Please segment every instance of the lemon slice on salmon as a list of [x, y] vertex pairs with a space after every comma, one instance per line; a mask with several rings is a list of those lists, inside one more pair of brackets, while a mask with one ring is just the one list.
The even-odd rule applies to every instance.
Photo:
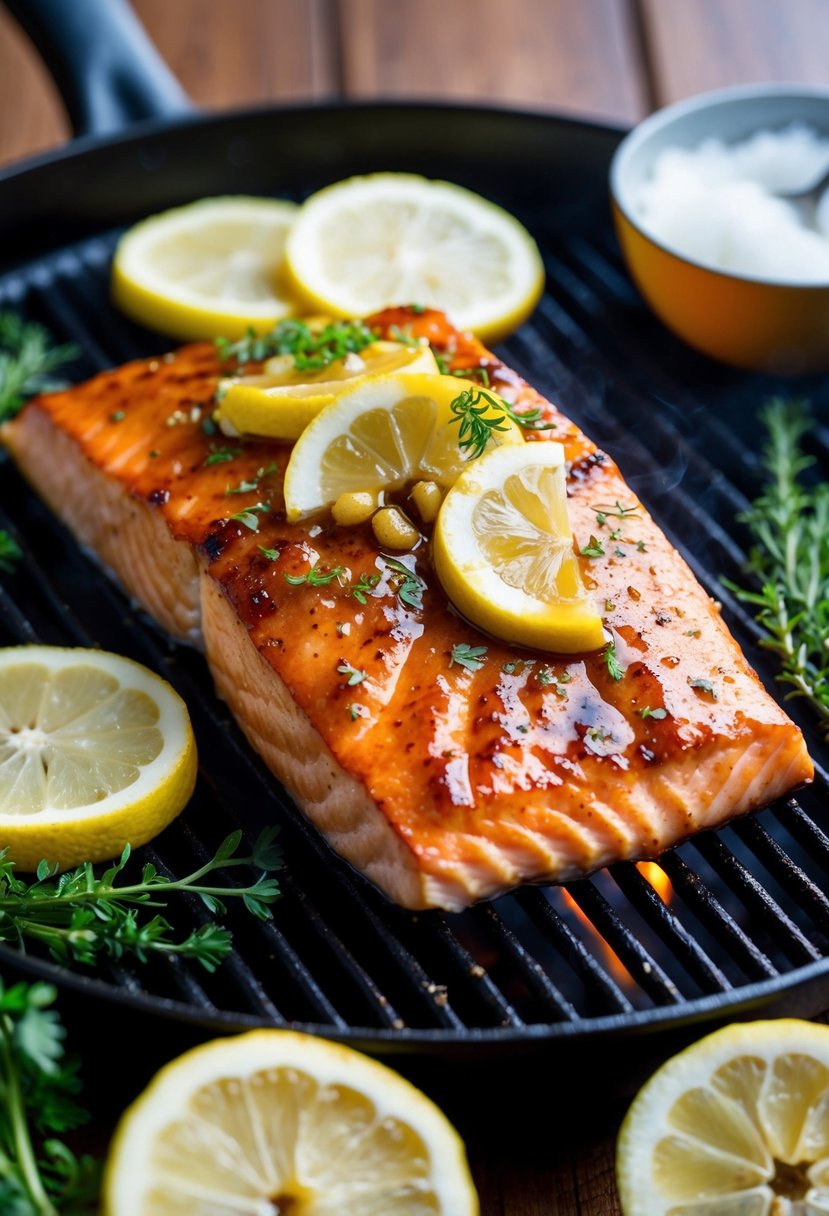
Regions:
[[571, 653], [599, 648], [605, 642], [601, 618], [581, 579], [567, 510], [564, 448], [554, 441], [540, 441], [512, 447], [504, 446], [487, 451], [461, 474], [447, 495], [439, 513], [434, 536], [435, 569], [446, 593], [461, 613], [485, 631], [504, 640], [544, 650]]
[[242, 196], [206, 198], [150, 217], [127, 230], [117, 246], [112, 271], [112, 298], [119, 308], [137, 322], [183, 340], [242, 337], [250, 328], [263, 333], [296, 308], [282, 287], [285, 241], [299, 208], [288, 201]]
[[286, 255], [293, 286], [313, 307], [340, 317], [360, 316], [407, 300], [445, 310], [460, 329], [472, 329], [483, 342], [496, 342], [518, 327], [534, 308], [543, 290], [544, 268], [537, 246], [525, 228], [511, 215], [479, 195], [453, 184], [404, 173], [378, 173], [337, 182], [306, 199], [288, 238]]
[[624, 1122], [617, 1145], [617, 1180], [624, 1216], [801, 1216], [829, 1212], [829, 1027], [792, 1019], [731, 1025], [704, 1038], [663, 1065], [637, 1095]]
[[479, 1206], [460, 1138], [440, 1110], [412, 1085], [390, 1069], [344, 1046], [288, 1031], [266, 1030], [209, 1043], [186, 1053], [163, 1068], [122, 1119], [114, 1137], [104, 1176], [104, 1213], [109, 1216], [247, 1216], [283, 1213], [305, 1216], [478, 1216]]
[[0, 650], [0, 841], [21, 870], [34, 870], [43, 858], [63, 869], [85, 862], [109, 859], [120, 854], [127, 842], [137, 847], [154, 837], [181, 811], [193, 791], [197, 765], [195, 744], [187, 709], [172, 687], [142, 665], [102, 651], [42, 646], [25, 646]]
[[[454, 376], [419, 374], [396, 374], [370, 379], [342, 393], [313, 420], [297, 441], [286, 470], [284, 488], [287, 517], [292, 521], [332, 504], [343, 495], [369, 493], [378, 498], [382, 492], [400, 490], [411, 481], [424, 480], [450, 487], [468, 463], [469, 453], [460, 444], [460, 419], [451, 406], [465, 392], [480, 397], [479, 386]], [[492, 444], [523, 444], [521, 429], [504, 414], [499, 429], [490, 431]]]
[[221, 404], [214, 417], [224, 433], [229, 435], [252, 434], [289, 441], [297, 438], [317, 414], [340, 394], [374, 377], [394, 372], [440, 374], [437, 362], [428, 344], [404, 344], [399, 342], [378, 340], [357, 353], [353, 352], [316, 371], [299, 369], [292, 355], [277, 356], [265, 362], [262, 374], [224, 380], [220, 387]]

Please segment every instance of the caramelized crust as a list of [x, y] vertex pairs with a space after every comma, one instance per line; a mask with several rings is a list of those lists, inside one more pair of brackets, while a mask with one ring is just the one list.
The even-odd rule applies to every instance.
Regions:
[[[525, 881], [572, 879], [619, 859], [653, 856], [692, 833], [755, 809], [813, 776], [801, 734], [764, 690], [690, 570], [625, 484], [613, 462], [553, 407], [468, 335], [458, 334], [440, 313], [398, 309], [368, 320], [385, 337], [395, 325], [427, 337], [452, 368], [486, 367], [493, 389], [522, 409], [539, 407], [556, 428], [529, 438], [563, 442], [568, 460], [568, 496], [577, 552], [597, 537], [602, 555], [580, 558], [584, 580], [602, 608], [624, 674], [614, 680], [604, 652], [564, 657], [540, 654], [486, 638], [451, 612], [430, 566], [428, 549], [417, 552], [417, 573], [426, 583], [422, 611], [403, 604], [369, 527], [340, 529], [327, 517], [291, 526], [285, 521], [281, 486], [290, 447], [264, 441], [231, 441], [205, 431], [219, 368], [212, 346], [200, 345], [102, 374], [78, 388], [38, 398], [3, 432], [4, 439], [24, 473], [137, 599], [175, 636], [193, 642], [201, 632], [216, 682], [253, 744], [334, 846], [401, 904], [457, 908]], [[317, 561], [321, 570], [347, 567], [346, 585], [292, 585], [285, 576], [302, 576]], [[452, 661], [453, 646], [486, 645], [485, 664], [475, 673]], [[363, 604], [351, 591], [362, 575], [381, 577]], [[269, 510], [233, 519], [261, 503]], [[364, 677], [352, 685], [342, 667]]]

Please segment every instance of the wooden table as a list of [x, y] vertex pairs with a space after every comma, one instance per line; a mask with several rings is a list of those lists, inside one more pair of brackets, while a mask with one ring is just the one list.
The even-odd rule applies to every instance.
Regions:
[[[735, 83], [766, 80], [829, 83], [825, 49], [829, 42], [829, 4], [824, 0], [423, 0], [403, 4], [376, 0], [135, 0], [135, 6], [165, 57], [197, 103], [212, 109], [275, 100], [394, 97], [474, 100], [632, 124], [654, 108], [699, 91]], [[602, 1108], [591, 1125], [583, 1120], [570, 1132], [565, 1096], [548, 1092], [543, 1095], [550, 1134], [495, 1153], [470, 1145], [485, 1216], [607, 1216], [618, 1211], [611, 1163], [621, 1107]], [[54, 146], [67, 138], [68, 130], [55, 89], [12, 21], [0, 11], [0, 164]], [[516, 1092], [516, 1102], [525, 1103], [529, 1095]]]

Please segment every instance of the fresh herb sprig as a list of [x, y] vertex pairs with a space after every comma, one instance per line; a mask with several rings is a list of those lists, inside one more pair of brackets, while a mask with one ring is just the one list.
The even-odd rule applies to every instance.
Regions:
[[289, 319], [278, 323], [269, 333], [258, 335], [250, 328], [244, 338], [233, 343], [221, 337], [215, 341], [219, 357], [223, 362], [235, 360], [240, 364], [252, 361], [259, 361], [278, 355], [293, 355], [297, 370], [320, 370], [351, 353], [357, 353], [377, 340], [377, 335], [361, 321], [336, 321], [315, 332], [303, 321]]
[[[181, 939], [174, 938], [172, 926], [160, 912], [142, 918], [141, 909], [167, 909], [169, 895], [185, 893], [196, 895], [212, 914], [224, 915], [228, 899], [241, 899], [249, 912], [259, 919], [270, 919], [269, 905], [279, 896], [279, 886], [271, 874], [281, 866], [281, 854], [275, 842], [276, 828], [262, 831], [250, 855], [237, 856], [242, 836], [238, 830], [227, 837], [210, 860], [182, 879], [167, 878], [149, 863], [144, 866], [138, 881], [130, 883], [119, 879], [131, 855], [128, 844], [119, 859], [97, 878], [90, 863], [58, 875], [55, 867], [42, 860], [32, 883], [18, 877], [7, 850], [0, 851], [0, 940], [13, 942], [22, 947], [31, 942], [43, 943], [53, 958], [64, 965], [74, 962], [91, 965], [100, 957], [122, 958], [129, 955], [143, 962], [153, 955], [175, 955], [192, 959], [213, 972], [232, 948], [230, 931], [211, 920]], [[250, 882], [238, 887], [211, 878], [216, 871], [248, 866], [261, 872]]]
[[0, 573], [12, 573], [17, 563], [23, 556], [21, 548], [7, 530], [0, 530]]
[[65, 1057], [63, 1028], [52, 1006], [56, 996], [55, 987], [43, 983], [4, 985], [0, 979], [0, 1200], [0, 1211], [9, 1216], [93, 1216], [98, 1211], [99, 1165], [88, 1156], [77, 1157], [61, 1137], [88, 1121], [89, 1115], [76, 1100], [80, 1087], [76, 1062]]
[[801, 403], [776, 400], [769, 403], [760, 415], [768, 433], [762, 459], [767, 475], [767, 487], [740, 519], [748, 526], [753, 542], [747, 567], [760, 585], [760, 591], [727, 584], [740, 600], [756, 608], [756, 620], [763, 633], [761, 645], [779, 657], [782, 667], [778, 680], [790, 686], [789, 696], [805, 698], [818, 714], [824, 730], [829, 733], [829, 521], [829, 483], [808, 484], [801, 478], [814, 462], [803, 450], [802, 440], [810, 428], [810, 417]]
[[77, 347], [70, 344], [55, 346], [49, 332], [39, 324], [23, 321], [16, 313], [2, 312], [0, 316], [0, 422], [15, 415], [28, 397], [39, 392], [50, 391], [62, 386], [51, 374], [61, 366], [77, 357], [79, 352]]
[[458, 441], [460, 447], [470, 460], [477, 459], [483, 454], [495, 432], [502, 432], [508, 430], [507, 419], [525, 429], [536, 430], [555, 429], [556, 423], [543, 423], [540, 407], [519, 414], [504, 400], [484, 391], [465, 389], [449, 405], [454, 417], [451, 422], [459, 424]]

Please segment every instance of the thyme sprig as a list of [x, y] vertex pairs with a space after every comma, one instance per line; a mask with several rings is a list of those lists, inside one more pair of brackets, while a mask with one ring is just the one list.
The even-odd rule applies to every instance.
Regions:
[[810, 417], [801, 403], [773, 400], [760, 414], [768, 435], [762, 458], [767, 477], [766, 489], [740, 518], [750, 531], [753, 542], [747, 568], [761, 586], [759, 591], [726, 583], [739, 599], [757, 609], [755, 618], [763, 633], [761, 645], [779, 657], [782, 667], [778, 680], [790, 687], [789, 697], [803, 697], [817, 712], [824, 730], [829, 733], [829, 488], [827, 483], [810, 484], [801, 477], [814, 463], [801, 444], [810, 427]]
[[[55, 867], [45, 860], [39, 864], [34, 882], [18, 877], [7, 850], [0, 851], [0, 940], [13, 942], [23, 949], [29, 941], [43, 943], [55, 960], [65, 965], [74, 962], [91, 965], [102, 955], [118, 959], [129, 955], [144, 963], [152, 955], [176, 955], [192, 959], [213, 972], [232, 948], [230, 931], [210, 920], [183, 938], [173, 938], [171, 925], [160, 912], [148, 918], [140, 916], [141, 909], [167, 909], [168, 895], [185, 893], [197, 896], [212, 914], [224, 915], [228, 898], [241, 899], [248, 911], [260, 920], [270, 919], [269, 905], [279, 896], [278, 884], [271, 874], [281, 866], [281, 854], [275, 843], [276, 828], [263, 830], [249, 855], [238, 856], [242, 832], [234, 832], [225, 839], [210, 860], [182, 879], [167, 878], [150, 862], [143, 867], [138, 882], [123, 882], [120, 877], [132, 853], [128, 844], [119, 859], [97, 878], [90, 863], [58, 875]], [[238, 887], [211, 878], [216, 871], [248, 866], [260, 872], [252, 881]]]
[[377, 340], [377, 335], [361, 321], [334, 321], [317, 331], [312, 330], [307, 323], [293, 318], [279, 322], [269, 333], [259, 335], [251, 328], [242, 339], [233, 343], [223, 338], [216, 339], [216, 347], [221, 362], [235, 360], [240, 364], [252, 361], [260, 361], [276, 355], [293, 355], [297, 370], [321, 370], [350, 353], [357, 353]]
[[98, 1212], [99, 1166], [90, 1156], [77, 1156], [61, 1138], [88, 1121], [89, 1116], [76, 1099], [80, 1089], [77, 1062], [65, 1056], [64, 1030], [52, 1006], [56, 996], [55, 987], [42, 983], [19, 983], [7, 988], [0, 979], [0, 1178], [0, 1211], [9, 1216], [93, 1216]]
[[454, 416], [452, 423], [459, 423], [458, 446], [466, 453], [469, 460], [477, 459], [484, 453], [494, 433], [508, 430], [507, 421], [511, 421], [524, 429], [537, 430], [555, 429], [556, 423], [543, 423], [540, 407], [519, 414], [503, 399], [485, 391], [465, 389], [450, 403], [450, 409]]
[[55, 346], [49, 332], [39, 324], [23, 321], [16, 313], [2, 312], [0, 316], [0, 422], [15, 415], [28, 397], [40, 392], [52, 391], [63, 385], [51, 375], [56, 369], [79, 356], [78, 348], [70, 344]]

